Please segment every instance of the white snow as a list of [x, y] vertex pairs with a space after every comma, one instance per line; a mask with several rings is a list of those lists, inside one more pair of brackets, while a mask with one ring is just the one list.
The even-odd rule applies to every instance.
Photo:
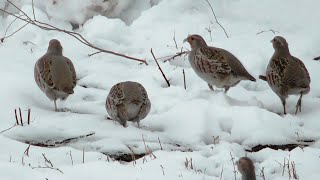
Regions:
[[[256, 168], [257, 179], [261, 179], [259, 170], [263, 168], [266, 179], [289, 179], [288, 169], [283, 173], [282, 167], [284, 159], [294, 162], [300, 180], [318, 180], [320, 163], [320, 98], [320, 84], [317, 80], [320, 75], [320, 63], [311, 59], [320, 55], [319, 12], [320, 1], [314, 0], [305, 1], [293, 0], [270, 0], [266, 1], [242, 0], [228, 0], [210, 1], [220, 22], [225, 28], [230, 38], [226, 37], [223, 31], [216, 23], [209, 7], [205, 0], [134, 0], [105, 1], [100, 0], [66, 1], [59, 0], [41, 1], [35, 0], [35, 11], [37, 19], [64, 29], [72, 30], [71, 22], [80, 24], [80, 28], [75, 30], [96, 46], [143, 59], [148, 60], [148, 66], [113, 55], [102, 53], [88, 57], [94, 50], [80, 43], [71, 36], [53, 31], [45, 31], [29, 24], [19, 32], [0, 43], [0, 81], [2, 85], [0, 89], [0, 132], [15, 124], [14, 109], [21, 108], [24, 122], [27, 118], [27, 109], [31, 108], [31, 125], [17, 126], [0, 134], [0, 179], [66, 179], [103, 179], [122, 180], [126, 179], [139, 180], [182, 179], [191, 180], [234, 179], [234, 169], [230, 154], [236, 159], [246, 155], [252, 159]], [[282, 35], [287, 39], [292, 54], [304, 62], [311, 76], [311, 92], [303, 98], [302, 114], [294, 115], [298, 95], [289, 97], [287, 103], [288, 115], [280, 116], [276, 113], [282, 113], [282, 106], [278, 97], [272, 92], [267, 83], [260, 80], [256, 82], [241, 82], [238, 86], [231, 88], [226, 95], [221, 91], [211, 92], [207, 86], [192, 70], [186, 57], [179, 57], [168, 63], [159, 62], [172, 86], [168, 88], [150, 54], [151, 47], [157, 57], [172, 55], [180, 51], [181, 46], [185, 50], [190, 48], [188, 44], [181, 43], [190, 34], [201, 34], [209, 45], [223, 48], [228, 50], [238, 57], [250, 73], [256, 77], [264, 73], [267, 65], [274, 51], [270, 42], [275, 35]], [[74, 94], [65, 101], [58, 101], [58, 107], [71, 109], [71, 112], [54, 112], [54, 106], [40, 90], [34, 82], [33, 72], [34, 64], [46, 51], [49, 40], [54, 38], [60, 40], [64, 49], [64, 55], [73, 61], [79, 79]], [[152, 104], [151, 113], [141, 122], [142, 128], [131, 122], [127, 128], [106, 119], [105, 100], [110, 89], [116, 83], [130, 80], [144, 84]], [[298, 147], [291, 151], [266, 149], [253, 153], [244, 151], [260, 144], [296, 144], [301, 140], [315, 140], [310, 146], [302, 149]], [[22, 142], [29, 141], [44, 143], [48, 141], [58, 141], [91, 133], [95, 135], [70, 143], [66, 146], [50, 148], [30, 146], [29, 156], [23, 155], [28, 145]], [[103, 154], [130, 153], [129, 146], [136, 154], [145, 153], [145, 145], [152, 149], [155, 157], [149, 156], [137, 160], [135, 164], [115, 161]], [[0, 13], [0, 38], [4, 36], [8, 26], [16, 18]], [[13, 0], [25, 12], [33, 18], [31, 1], [21, 0]], [[16, 20], [7, 31], [8, 36], [26, 23]], [[6, 0], [0, 0], [0, 7], [19, 14], [12, 6], [6, 6]], [[182, 68], [186, 72], [187, 90], [183, 87]], [[44, 158], [43, 154], [51, 161], [55, 169], [34, 167], [52, 167]], [[185, 166], [186, 158], [193, 161], [193, 168]], [[256, 34], [270, 29], [277, 30], [277, 34], [270, 32]], [[179, 49], [176, 49], [173, 39], [174, 32]], [[212, 28], [212, 41], [206, 28]], [[85, 150], [85, 161], [81, 160]], [[237, 180], [241, 176], [237, 171]]]

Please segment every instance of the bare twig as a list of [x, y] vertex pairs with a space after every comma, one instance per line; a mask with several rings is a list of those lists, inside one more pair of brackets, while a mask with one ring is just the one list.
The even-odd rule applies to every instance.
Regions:
[[176, 49], [178, 49], [178, 47], [175, 36], [175, 32], [174, 30], [173, 40], [175, 44]]
[[163, 149], [159, 136], [158, 139], [160, 146], [161, 150], [163, 150]]
[[162, 168], [162, 172], [164, 176], [165, 175], [164, 168], [161, 164], [160, 167]]
[[74, 165], [72, 153], [70, 149], [69, 154], [70, 158], [73, 166], [73, 163]]
[[24, 152], [25, 155], [29, 157], [29, 152], [31, 144], [30, 146], [30, 143]]
[[212, 40], [212, 30], [210, 26], [207, 28], [205, 28], [208, 32], [210, 36], [211, 42]]
[[28, 117], [27, 124], [30, 125], [30, 121], [31, 109], [29, 107], [28, 112]]
[[26, 141], [24, 141], [24, 143], [29, 144], [36, 146], [45, 147], [55, 147], [67, 144], [71, 142], [72, 141], [76, 141], [81, 139], [84, 138], [94, 135], [96, 133], [92, 132], [94, 133], [90, 133], [88, 134], [82, 135], [75, 137], [70, 138], [62, 140], [63, 141], [55, 141], [49, 140], [45, 142]]
[[224, 168], [222, 165], [222, 169], [220, 175], [220, 180], [222, 180]]
[[54, 167], [51, 161], [46, 157], [44, 153], [42, 153], [42, 155], [44, 158], [45, 162], [50, 164], [51, 167]]
[[61, 169], [50, 167], [43, 167], [41, 166], [37, 167], [33, 167], [29, 166], [33, 169], [50, 169], [58, 171], [63, 174], [64, 174], [63, 171], [59, 170]]
[[214, 11], [212, 6], [210, 2], [208, 1], [210, 0], [205, 0], [208, 4], [211, 10], [214, 17], [215, 21], [221, 28], [224, 32], [227, 38], [229, 38], [229, 37], [225, 29], [219, 22]]
[[182, 55], [186, 55], [190, 52], [188, 51], [182, 51], [182, 48], [181, 51], [175, 54], [176, 55], [171, 55], [159, 58], [158, 59], [160, 60], [165, 58], [167, 59], [161, 61], [165, 62], [170, 61], [175, 59], [177, 57], [181, 57]]
[[[14, 111], [15, 113], [16, 125], [19, 125], [19, 123], [17, 115], [17, 110], [15, 109]], [[14, 126], [13, 125], [13, 127], [14, 127]]]
[[319, 57], [315, 57], [314, 60], [320, 60], [320, 55]]
[[187, 89], [186, 84], [185, 72], [183, 68], [183, 79], [184, 85], [184, 89]]
[[236, 177], [236, 173], [237, 173], [235, 165], [234, 158], [231, 153], [230, 151], [231, 160], [233, 164], [233, 167], [234, 171], [233, 169], [235, 180], [238, 179]]
[[21, 126], [23, 126], [23, 121], [22, 117], [21, 108], [19, 108], [20, 120]]
[[83, 147], [82, 160], [83, 165], [85, 162], [85, 152]]
[[91, 43], [86, 39], [79, 33], [71, 31], [65, 30], [66, 29], [61, 29], [50, 24], [42, 22], [37, 20], [34, 13], [34, 7], [33, 0], [32, 0], [32, 4], [33, 12], [34, 19], [32, 19], [23, 11], [13, 3], [9, 0], [6, 1], [8, 2], [18, 10], [26, 17], [24, 18], [23, 18], [20, 16], [14, 14], [3, 9], [0, 9], [0, 11], [13, 16], [29, 24], [29, 23], [40, 28], [44, 30], [51, 31], [55, 31], [64, 33], [69, 35], [73, 37], [83, 44], [94, 49], [105, 53], [112, 54], [117, 56], [124, 57], [124, 58], [136, 61], [141, 62], [147, 65], [147, 61], [142, 59], [137, 58], [128, 56], [123, 54], [108, 50], [100, 48], [96, 46]]
[[170, 84], [168, 80], [162, 70], [153, 52], [152, 47], [151, 49], [151, 53], [160, 71], [168, 86], [169, 88], [170, 86]]
[[131, 157], [133, 161], [133, 165], [135, 166], [136, 165], [136, 161], [135, 154], [133, 150], [130, 146], [127, 146], [131, 153]]
[[261, 170], [260, 168], [260, 176], [261, 176], [263, 180], [266, 180], [264, 171], [264, 167], [263, 166]]
[[271, 33], [275, 34], [280, 32], [272, 29], [269, 30], [264, 30], [257, 33], [257, 35], [267, 32], [273, 32]]

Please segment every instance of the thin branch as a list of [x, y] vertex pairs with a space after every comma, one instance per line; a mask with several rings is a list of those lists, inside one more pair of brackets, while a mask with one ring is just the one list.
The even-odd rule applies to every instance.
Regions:
[[221, 28], [224, 32], [227, 38], [229, 38], [229, 37], [225, 29], [219, 22], [214, 11], [212, 6], [210, 2], [208, 1], [210, 0], [205, 0], [208, 4], [209, 5], [215, 20], [215, 21]]
[[237, 173], [235, 165], [234, 158], [231, 153], [230, 151], [231, 160], [233, 164], [233, 167], [234, 171], [233, 169], [235, 180], [238, 179], [236, 177], [236, 173]]
[[173, 41], [174, 41], [176, 49], [178, 50], [178, 47], [175, 36], [175, 30], [174, 32]]
[[160, 71], [168, 86], [169, 88], [170, 86], [170, 84], [168, 80], [162, 70], [153, 52], [152, 47], [151, 49], [151, 53]]
[[30, 143], [24, 152], [25, 155], [29, 157], [29, 152], [31, 144], [30, 146]]
[[[34, 15], [34, 19], [32, 19], [23, 11], [13, 3], [9, 0], [7, 0], [8, 2], [23, 14], [26, 18], [23, 18], [7, 11], [3, 9], [0, 9], [0, 11], [13, 16], [21, 20], [36, 26], [44, 30], [61, 32], [69, 35], [73, 37], [79, 41], [83, 44], [87, 46], [102, 52], [106, 53], [111, 54], [129, 59], [136, 61], [141, 62], [147, 65], [147, 61], [146, 60], [133, 57], [122, 54], [112, 51], [100, 48], [92, 44], [80, 34], [76, 32], [65, 30], [54, 26], [47, 23], [42, 23], [44, 22], [39, 21], [35, 18], [35, 14], [32, 15]], [[32, 3], [33, 12], [34, 14], [34, 4]]]
[[23, 121], [22, 117], [21, 108], [19, 108], [20, 120], [21, 126], [23, 126]]
[[167, 56], [159, 58], [157, 59], [161, 59], [166, 58], [168, 58], [162, 61], [165, 62], [173, 60], [177, 57], [181, 57], [182, 55], [186, 55], [190, 52], [188, 51], [182, 51], [178, 53], [177, 53], [174, 55]]
[[186, 84], [185, 72], [183, 68], [183, 77], [184, 87], [185, 91], [187, 89]]
[[158, 139], [160, 145], [160, 149], [163, 150], [163, 149], [159, 136]]
[[319, 57], [315, 57], [314, 60], [320, 60], [320, 55]]
[[257, 35], [267, 32], [273, 32], [271, 33], [275, 34], [280, 32], [272, 29], [269, 30], [264, 30], [257, 33]]
[[43, 158], [44, 156], [45, 162], [49, 163], [51, 167], [54, 167], [51, 161], [46, 157], [44, 153], [42, 153]]
[[[19, 123], [17, 115], [17, 110], [15, 109], [14, 111], [15, 113], [16, 125], [19, 125]], [[14, 127], [14, 126], [13, 125], [13, 127]]]
[[58, 171], [63, 174], [64, 174], [63, 171], [59, 170], [61, 169], [50, 167], [43, 167], [41, 166], [37, 167], [33, 167], [29, 166], [33, 169], [50, 169]]
[[49, 140], [45, 142], [41, 142], [27, 141], [29, 140], [25, 141], [24, 142], [24, 143], [29, 144], [36, 146], [45, 147], [56, 147], [62, 145], [64, 145], [70, 143], [72, 141], [76, 141], [81, 139], [84, 138], [94, 135], [96, 133], [92, 132], [94, 133], [91, 133], [84, 135], [79, 136], [66, 139], [65, 139], [61, 141], [55, 141]]
[[30, 121], [31, 109], [29, 107], [28, 112], [28, 117], [27, 124], [30, 125]]

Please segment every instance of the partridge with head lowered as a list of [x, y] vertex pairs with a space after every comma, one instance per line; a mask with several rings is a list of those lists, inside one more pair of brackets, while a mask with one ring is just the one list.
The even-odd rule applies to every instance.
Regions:
[[242, 176], [242, 180], [256, 180], [255, 168], [253, 163], [250, 158], [246, 157], [241, 157], [236, 163], [236, 164], [238, 170]]
[[36, 63], [34, 69], [34, 76], [36, 83], [49, 99], [54, 101], [55, 111], [59, 111], [56, 104], [56, 100], [59, 99], [65, 100], [69, 95], [74, 93], [73, 89], [76, 85], [76, 73], [73, 64], [70, 59], [67, 58], [62, 55], [62, 51], [63, 49], [59, 41], [53, 38], [49, 43], [48, 49], [45, 55], [40, 58]]
[[226, 50], [220, 48], [212, 47], [208, 46], [205, 41], [201, 36], [197, 35], [189, 35], [184, 41], [188, 41], [191, 47], [191, 50], [189, 54], [189, 61], [193, 69], [200, 78], [207, 82], [210, 89], [213, 90], [213, 86], [220, 88], [224, 88], [226, 93], [230, 87], [232, 87], [238, 84], [242, 80], [246, 80], [257, 81], [252, 75], [250, 75], [240, 61], [232, 54]]
[[275, 51], [267, 67], [266, 73], [265, 77], [269, 85], [274, 92], [278, 95], [281, 100], [283, 107], [284, 114], [286, 114], [286, 99], [288, 95], [299, 94], [300, 96], [296, 106], [296, 115], [299, 110], [301, 113], [302, 100], [302, 96], [310, 91], [310, 82], [311, 82], [309, 74], [303, 62], [299, 59], [291, 55], [289, 49], [287, 41], [281, 36], [276, 36], [272, 41], [273, 47]]
[[106, 109], [110, 117], [114, 120], [118, 122], [125, 127], [127, 127], [127, 121], [137, 122], [140, 128], [140, 120], [144, 119], [149, 113], [151, 107], [151, 103], [148, 97], [147, 91], [145, 89], [141, 84], [136, 82], [127, 81], [125, 82], [121, 82], [113, 86], [110, 91], [107, 97], [106, 102]]

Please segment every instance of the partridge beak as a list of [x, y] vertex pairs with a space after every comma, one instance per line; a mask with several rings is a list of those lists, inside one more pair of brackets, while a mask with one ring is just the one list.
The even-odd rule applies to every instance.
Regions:
[[188, 37], [184, 39], [183, 42], [184, 43], [188, 41]]

